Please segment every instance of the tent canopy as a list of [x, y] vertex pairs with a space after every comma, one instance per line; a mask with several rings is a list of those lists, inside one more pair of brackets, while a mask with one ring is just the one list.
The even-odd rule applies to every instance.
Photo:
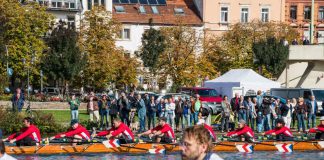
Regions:
[[213, 88], [217, 90], [220, 94], [225, 95], [226, 95], [230, 98], [232, 97], [233, 93], [233, 87], [243, 88], [243, 93], [241, 94], [245, 94], [247, 90], [252, 90], [256, 91], [260, 90], [265, 92], [266, 91], [271, 89], [269, 88], [280, 88], [280, 83], [270, 80], [258, 74], [251, 69], [232, 69], [221, 76], [215, 79], [211, 80], [205, 82], [204, 86], [209, 88]]

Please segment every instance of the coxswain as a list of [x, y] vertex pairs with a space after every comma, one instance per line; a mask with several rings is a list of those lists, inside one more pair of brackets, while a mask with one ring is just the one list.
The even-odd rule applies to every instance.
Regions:
[[276, 123], [276, 127], [272, 130], [270, 130], [264, 133], [261, 134], [264, 135], [271, 135], [276, 136], [276, 140], [281, 141], [292, 141], [293, 139], [293, 135], [289, 128], [285, 126], [285, 124], [284, 120], [280, 118], [281, 119], [277, 119]]
[[209, 132], [206, 128], [201, 125], [196, 125], [185, 129], [183, 133], [183, 140], [181, 144], [182, 155], [182, 159], [187, 160], [221, 160], [223, 159], [216, 154], [217, 153], [212, 153], [211, 151], [213, 147], [212, 140]]
[[240, 141], [254, 142], [254, 133], [252, 129], [247, 125], [246, 126], [246, 122], [242, 119], [238, 122], [238, 129], [234, 131], [227, 133], [226, 136], [233, 137], [239, 138], [237, 139]]
[[323, 115], [320, 119], [320, 123], [317, 127], [313, 128], [312, 128], [307, 132], [312, 133], [316, 133], [315, 135], [315, 139], [318, 140], [324, 140], [324, 117]]
[[120, 118], [115, 118], [113, 121], [113, 127], [106, 131], [103, 131], [97, 134], [94, 133], [92, 136], [92, 137], [99, 136], [106, 136], [108, 140], [109, 139], [113, 138], [115, 139], [119, 139], [119, 140], [121, 144], [132, 143], [134, 140], [134, 135], [128, 126], [123, 123]]
[[205, 120], [199, 120], [197, 124], [198, 125], [203, 125], [205, 129], [206, 128], [208, 130], [210, 135], [212, 139], [212, 141], [216, 141], [217, 140], [217, 136], [216, 136], [214, 131], [213, 128], [205, 123]]
[[166, 118], [164, 117], [160, 117], [162, 118], [159, 118], [158, 126], [152, 129], [140, 134], [138, 134], [138, 137], [141, 137], [143, 135], [148, 135], [150, 139], [154, 138], [157, 143], [171, 143], [175, 142], [175, 137], [173, 129], [171, 128], [169, 124], [166, 123]]
[[30, 146], [39, 145], [40, 140], [41, 142], [41, 137], [39, 129], [34, 125], [32, 120], [30, 117], [26, 117], [25, 119], [24, 117], [23, 123], [25, 127], [20, 130], [20, 132], [13, 134], [2, 140], [5, 141], [10, 141], [10, 143], [16, 143], [17, 146]]
[[79, 125], [78, 120], [74, 119], [72, 120], [71, 121], [71, 128], [66, 132], [58, 134], [57, 135], [50, 138], [50, 140], [52, 140], [58, 138], [70, 137], [73, 138], [72, 145], [75, 146], [76, 146], [77, 142], [79, 142], [83, 140], [90, 140], [90, 134], [88, 130], [80, 124]]

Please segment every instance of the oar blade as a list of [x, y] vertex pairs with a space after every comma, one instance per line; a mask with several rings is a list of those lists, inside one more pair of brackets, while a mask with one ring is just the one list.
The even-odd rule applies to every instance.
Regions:
[[151, 154], [165, 154], [165, 149], [161, 149], [157, 148], [158, 149], [150, 149], [147, 151]]
[[242, 145], [236, 145], [236, 149], [237, 148], [239, 152], [246, 153], [253, 153], [254, 149], [253, 145], [249, 144], [246, 144]]
[[285, 153], [289, 152], [293, 152], [293, 145], [292, 144], [288, 144], [285, 143], [281, 144], [276, 144], [275, 146], [278, 150], [280, 152], [284, 152]]
[[106, 140], [102, 142], [106, 148], [115, 148], [120, 147], [120, 143], [118, 139], [113, 139], [109, 140]]
[[319, 141], [318, 143], [322, 149], [323, 147], [324, 149], [324, 141]]

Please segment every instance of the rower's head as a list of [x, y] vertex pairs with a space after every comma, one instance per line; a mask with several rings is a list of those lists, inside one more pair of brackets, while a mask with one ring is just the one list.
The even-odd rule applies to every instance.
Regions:
[[277, 119], [276, 123], [276, 127], [281, 128], [285, 126], [285, 123], [283, 119], [279, 118], [280, 119]]
[[167, 120], [166, 117], [163, 117], [159, 118], [159, 124], [160, 126], [164, 126], [165, 125]]
[[113, 124], [115, 128], [118, 128], [119, 127], [121, 123], [121, 119], [120, 118], [116, 118], [113, 120]]
[[212, 146], [212, 140], [210, 136], [209, 131], [202, 125], [197, 125], [185, 129], [183, 136], [183, 140], [181, 150], [182, 148], [182, 155], [183, 159], [203, 159], [210, 150], [211, 150]]
[[323, 125], [324, 125], [324, 116], [320, 117], [320, 124]]
[[32, 123], [33, 125], [32, 118], [30, 117], [25, 117], [23, 121], [23, 122], [26, 128], [27, 127], [29, 127]]
[[243, 128], [245, 127], [246, 123], [243, 119], [242, 119], [238, 121], [238, 128], [242, 129]]
[[77, 128], [79, 124], [77, 119], [72, 119], [70, 125], [71, 123], [71, 127], [74, 129], [76, 129]]

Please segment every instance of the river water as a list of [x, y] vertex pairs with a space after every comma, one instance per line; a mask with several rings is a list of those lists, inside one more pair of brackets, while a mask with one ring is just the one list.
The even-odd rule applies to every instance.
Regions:
[[[20, 160], [107, 160], [145, 160], [181, 160], [181, 154], [177, 153], [178, 154], [156, 155], [140, 155], [112, 154], [98, 154], [77, 154], [69, 155], [65, 154], [57, 155], [12, 155]], [[248, 154], [235, 152], [224, 152], [218, 153], [221, 157], [227, 160], [245, 159], [262, 160], [269, 160], [267, 159], [276, 160], [293, 160], [298, 159], [296, 160], [324, 159], [324, 152], [320, 152], [316, 151], [312, 152], [308, 151], [309, 152], [296, 152], [290, 153], [268, 152], [257, 152]]]

